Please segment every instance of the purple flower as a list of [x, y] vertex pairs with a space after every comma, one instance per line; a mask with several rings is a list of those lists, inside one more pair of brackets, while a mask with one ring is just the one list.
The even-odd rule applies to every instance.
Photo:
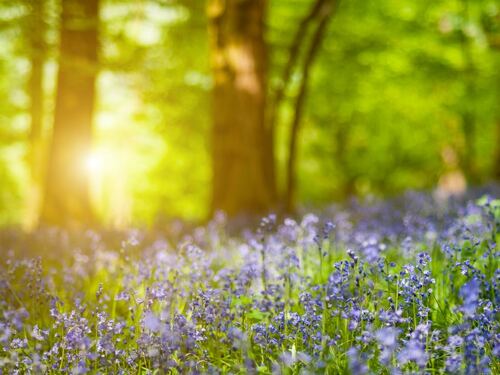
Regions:
[[352, 374], [357, 374], [361, 375], [369, 373], [368, 372], [368, 367], [366, 363], [360, 355], [359, 350], [357, 347], [352, 347], [347, 351], [347, 355], [349, 359], [349, 368]]
[[474, 315], [478, 306], [481, 282], [476, 278], [474, 278], [468, 282], [461, 287], [459, 294], [463, 301], [462, 305], [460, 309], [463, 313], [466, 318], [472, 318]]
[[425, 345], [417, 339], [411, 338], [407, 343], [405, 347], [399, 352], [398, 356], [398, 360], [403, 364], [410, 362], [414, 362], [421, 368], [425, 367], [429, 358], [429, 354], [425, 350]]
[[153, 332], [159, 332], [162, 326], [161, 321], [157, 318], [155, 314], [150, 311], [147, 311], [144, 315], [143, 321], [144, 323], [144, 327], [149, 330]]
[[390, 348], [394, 349], [397, 344], [397, 339], [399, 335], [400, 331], [399, 329], [392, 327], [387, 327], [381, 329], [376, 332], [375, 336], [380, 345], [385, 348]]

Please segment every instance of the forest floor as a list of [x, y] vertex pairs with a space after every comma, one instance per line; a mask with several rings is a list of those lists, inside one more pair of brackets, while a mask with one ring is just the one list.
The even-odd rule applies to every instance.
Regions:
[[258, 228], [245, 230], [240, 235], [229, 234], [227, 220], [221, 215], [205, 226], [185, 231], [172, 232], [131, 230], [122, 232], [88, 231], [78, 234], [48, 228], [28, 235], [14, 230], [1, 230], [0, 253], [0, 373], [138, 373], [260, 373], [264, 374], [327, 373], [377, 374], [424, 373], [477, 374], [500, 373], [499, 270], [500, 202], [497, 195], [475, 193], [439, 202], [429, 193], [409, 193], [392, 200], [356, 202], [281, 221], [272, 216], [264, 218]]

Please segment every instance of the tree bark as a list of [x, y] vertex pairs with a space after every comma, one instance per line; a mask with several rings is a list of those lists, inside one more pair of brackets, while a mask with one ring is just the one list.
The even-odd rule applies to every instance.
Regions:
[[261, 214], [273, 209], [275, 202], [274, 153], [272, 138], [272, 130], [266, 126], [265, 117], [266, 104], [267, 56], [266, 45], [264, 37], [265, 29], [266, 0], [210, 0], [208, 5], [209, 27], [211, 39], [211, 55], [214, 80], [213, 99], [213, 114], [212, 149], [213, 175], [212, 210], [222, 210], [231, 216], [242, 214]]
[[69, 226], [93, 222], [93, 217], [89, 195], [89, 176], [85, 166], [85, 161], [89, 154], [91, 143], [92, 121], [97, 70], [98, 28], [98, 0], [62, 0], [60, 40], [60, 52], [54, 124], [46, 177], [45, 194], [41, 218], [42, 224]]

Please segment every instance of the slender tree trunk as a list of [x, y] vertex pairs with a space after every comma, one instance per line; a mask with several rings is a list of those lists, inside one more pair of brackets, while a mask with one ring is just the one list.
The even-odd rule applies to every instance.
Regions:
[[291, 125], [288, 151], [289, 151], [286, 169], [286, 179], [285, 208], [287, 212], [293, 212], [295, 209], [296, 175], [297, 145], [300, 125], [302, 118], [311, 67], [321, 44], [327, 25], [336, 5], [335, 1], [325, 1], [321, 3], [321, 7], [317, 13], [318, 23], [316, 30], [314, 32], [309, 48], [306, 53], [305, 59], [301, 73], [302, 78], [295, 102], [294, 114]]
[[462, 167], [466, 176], [468, 183], [474, 184], [478, 182], [477, 170], [476, 169], [475, 146], [475, 142], [476, 130], [475, 132], [476, 125], [475, 116], [470, 110], [466, 109], [461, 115], [462, 125], [462, 129], [464, 137], [465, 148], [462, 159]]
[[[493, 56], [494, 65], [496, 68], [495, 81], [497, 89], [496, 94], [497, 103], [500, 102], [500, 83], [500, 30], [496, 26], [498, 23], [498, 13], [495, 19], [494, 15], [487, 16], [483, 13], [483, 26], [490, 49]], [[496, 144], [493, 157], [492, 176], [495, 181], [500, 181], [500, 106], [496, 105], [495, 112], [495, 122], [496, 124], [494, 138], [495, 136]]]
[[28, 157], [28, 163], [30, 170], [30, 190], [28, 196], [28, 212], [26, 224], [30, 227], [36, 222], [39, 213], [43, 180], [43, 144], [42, 140], [43, 120], [44, 113], [43, 108], [43, 72], [46, 54], [45, 31], [45, 0], [28, 0], [27, 4], [29, 7], [29, 17], [26, 26], [25, 35], [30, 47], [30, 62], [31, 70], [28, 83], [27, 91], [30, 98], [30, 124]]
[[[498, 182], [500, 182], [500, 106], [497, 105], [495, 111], [495, 132], [496, 146], [494, 151], [493, 170], [493, 178]], [[490, 41], [490, 47], [495, 55], [494, 56], [494, 63], [497, 68], [497, 72], [495, 76], [495, 80], [497, 89], [496, 93], [497, 103], [500, 101], [500, 38], [500, 30], [495, 34], [489, 36]]]
[[351, 172], [348, 163], [348, 158], [347, 151], [349, 140], [349, 131], [350, 133], [349, 123], [338, 123], [335, 135], [336, 146], [335, 148], [334, 159], [341, 170], [343, 175], [343, 183], [341, 189], [341, 197], [344, 201], [348, 199], [355, 193], [355, 183], [356, 179], [355, 175]]
[[497, 139], [494, 160], [494, 169], [493, 173], [495, 181], [500, 181], [500, 119], [497, 119], [496, 126], [496, 141]]
[[[461, 115], [462, 125], [462, 129], [464, 137], [464, 151], [461, 160], [462, 167], [468, 183], [478, 183], [478, 175], [476, 167], [475, 143], [476, 137], [476, 107], [475, 103], [476, 91], [476, 75], [470, 42], [464, 30], [462, 31], [460, 40], [464, 65], [463, 81], [464, 87], [463, 109]], [[462, 0], [462, 14], [464, 22], [468, 22], [470, 17], [469, 14], [469, 0]]]
[[97, 70], [98, 20], [98, 0], [62, 0], [59, 65], [55, 114], [52, 139], [49, 155], [44, 201], [41, 219], [42, 223], [68, 226], [92, 222], [93, 216], [89, 196], [89, 179], [88, 172], [85, 168], [85, 161], [90, 149], [95, 89], [95, 82]]
[[214, 121], [212, 135], [213, 181], [212, 210], [223, 210], [230, 215], [263, 213], [273, 208], [275, 203], [274, 158], [272, 131], [265, 123], [267, 64], [267, 52], [264, 37], [265, 29], [264, 24], [267, 0], [210, 0], [208, 6], [209, 26], [214, 80], [213, 99], [213, 117]]
[[40, 142], [42, 133], [43, 123], [43, 68], [45, 60], [45, 42], [44, 37], [45, 33], [44, 20], [45, 9], [43, 0], [30, 0], [31, 12], [28, 32], [30, 36], [30, 53], [31, 71], [29, 80], [30, 112], [31, 122], [29, 139], [30, 141], [30, 163], [33, 180], [40, 182], [41, 174], [40, 162], [41, 158]]
[[[500, 106], [496, 106], [496, 114], [495, 121], [496, 123], [495, 130], [496, 146], [494, 151], [493, 170], [493, 179], [500, 183]], [[496, 57], [496, 65], [499, 69], [496, 75], [497, 88], [500, 87], [500, 71], [500, 59], [498, 54]], [[500, 90], [497, 89], [497, 93], [496, 97], [500, 100]]]

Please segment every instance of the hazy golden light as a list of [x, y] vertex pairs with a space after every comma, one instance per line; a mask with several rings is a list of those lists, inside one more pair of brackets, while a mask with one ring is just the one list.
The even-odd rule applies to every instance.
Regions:
[[85, 161], [85, 167], [89, 174], [94, 174], [98, 173], [102, 170], [103, 166], [103, 160], [102, 155], [101, 155], [96, 152], [91, 152], [86, 156]]

